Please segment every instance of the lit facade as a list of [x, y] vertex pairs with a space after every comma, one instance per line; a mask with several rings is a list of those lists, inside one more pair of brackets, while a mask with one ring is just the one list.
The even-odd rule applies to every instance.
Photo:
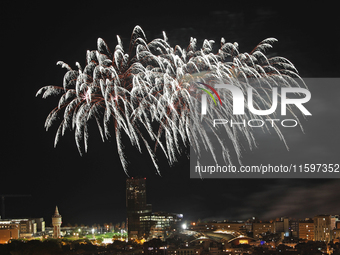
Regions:
[[[9, 235], [10, 239], [22, 238], [31, 238], [39, 234], [41, 234], [45, 232], [45, 223], [43, 218], [33, 218], [29, 219], [12, 219], [0, 220], [0, 229], [3, 233], [0, 233], [0, 239], [2, 235], [2, 240], [6, 239]], [[6, 235], [4, 233], [7, 231]]]
[[329, 242], [331, 239], [331, 216], [329, 215], [319, 215], [314, 217], [314, 237], [315, 241], [322, 241]]
[[19, 234], [20, 232], [19, 228], [19, 224], [15, 223], [11, 222], [13, 221], [1, 220], [0, 223], [0, 244], [7, 244], [10, 240], [19, 238]]
[[167, 237], [170, 233], [172, 231], [177, 228], [183, 217], [183, 214], [178, 214], [163, 212], [158, 212], [152, 213], [152, 204], [147, 204], [146, 195], [146, 178], [132, 178], [126, 180], [126, 199], [127, 215], [128, 237], [130, 239], [142, 239], [149, 240], [153, 238], [159, 238], [163, 239]]
[[167, 255], [201, 255], [202, 251], [202, 248], [200, 247], [187, 247], [183, 248], [179, 248], [175, 249], [173, 248], [167, 249]]
[[299, 222], [299, 239], [303, 239], [309, 241], [314, 241], [314, 222], [312, 221], [303, 221]]
[[20, 234], [20, 238], [32, 237], [37, 232], [36, 225], [34, 221], [35, 220], [27, 219], [19, 219]]
[[173, 230], [174, 229], [178, 228], [179, 224], [181, 221], [183, 217], [183, 215], [164, 212], [155, 212], [150, 215], [142, 216], [140, 216], [140, 221], [141, 223], [145, 221], [150, 223], [151, 226], [150, 231], [149, 239], [154, 238], [160, 238], [164, 240], [167, 236], [168, 237]]
[[334, 229], [338, 228], [337, 227], [337, 221], [340, 219], [338, 217], [340, 216], [331, 216], [331, 230]]
[[270, 233], [274, 233], [274, 224], [272, 223], [253, 223], [253, 234], [254, 238], [258, 238], [268, 232]]
[[45, 222], [43, 218], [34, 218], [34, 220], [36, 224], [37, 233], [38, 232], [43, 232], [41, 233], [45, 232]]
[[222, 231], [228, 233], [243, 233], [247, 232], [247, 227], [245, 223], [243, 222], [205, 222], [207, 223], [200, 222], [196, 222], [198, 223], [193, 222], [188, 228], [191, 230], [199, 232], [214, 231]]

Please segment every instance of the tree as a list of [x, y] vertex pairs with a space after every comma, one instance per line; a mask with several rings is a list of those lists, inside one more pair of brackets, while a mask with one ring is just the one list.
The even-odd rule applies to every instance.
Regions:
[[96, 238], [97, 244], [100, 244], [98, 245], [102, 244], [103, 240], [103, 238], [99, 237], [101, 238], [97, 238], [97, 240]]

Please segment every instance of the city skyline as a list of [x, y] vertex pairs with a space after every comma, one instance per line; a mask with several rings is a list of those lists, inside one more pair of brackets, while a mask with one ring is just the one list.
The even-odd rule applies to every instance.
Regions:
[[[46, 223], [44, 218], [8, 219], [0, 219], [0, 243], [6, 244], [12, 239], [20, 239], [32, 240], [36, 238], [43, 240], [50, 238], [55, 239], [66, 238], [77, 239], [86, 237], [91, 239], [91, 242], [95, 240], [94, 233], [99, 234], [111, 234], [114, 239], [123, 238], [123, 233], [127, 233], [125, 237], [126, 241], [134, 239], [136, 243], [143, 244], [145, 241], [173, 239], [175, 235], [183, 234], [188, 236], [203, 235], [207, 238], [214, 238], [220, 235], [220, 237], [229, 239], [238, 238], [246, 238], [245, 243], [252, 242], [259, 240], [267, 240], [273, 234], [282, 241], [294, 240], [300, 243], [311, 241], [321, 241], [329, 243], [332, 241], [338, 242], [340, 237], [340, 214], [332, 215], [326, 214], [322, 214], [302, 219], [296, 219], [289, 217], [283, 217], [277, 215], [275, 219], [265, 220], [255, 217], [246, 219], [228, 220], [230, 219], [218, 220], [214, 219], [189, 221], [184, 219], [182, 214], [169, 213], [164, 211], [158, 212], [152, 212], [152, 205], [147, 203], [147, 191], [146, 178], [135, 178], [131, 177], [126, 179], [126, 192], [125, 196], [126, 202], [126, 222], [114, 226], [112, 223], [96, 224], [89, 226], [81, 224], [73, 226], [69, 224], [62, 226], [62, 217], [59, 212], [58, 206], [55, 207], [54, 213], [51, 217], [52, 221], [52, 225], [45, 228]], [[106, 237], [106, 244], [112, 243], [111, 239]]]
[[[184, 234], [188, 237], [193, 236], [205, 236], [205, 238], [215, 238], [221, 235], [219, 238], [236, 239], [245, 239], [246, 245], [251, 241], [255, 245], [260, 240], [274, 241], [270, 238], [276, 238], [275, 246], [278, 246], [277, 241], [297, 243], [304, 243], [310, 241], [317, 242], [319, 241], [329, 243], [332, 241], [339, 242], [340, 234], [340, 215], [333, 215], [325, 214], [297, 220], [289, 217], [279, 217], [267, 221], [254, 217], [244, 220], [231, 221], [227, 219], [220, 221], [216, 220], [204, 221], [199, 220], [189, 222], [182, 219], [183, 215], [163, 212], [151, 212], [151, 204], [145, 207], [145, 196], [146, 194], [144, 178], [136, 179], [127, 179], [126, 195], [127, 207], [127, 224], [115, 225], [106, 223], [102, 226], [96, 224], [91, 226], [81, 225], [73, 225], [62, 226], [62, 218], [56, 205], [54, 214], [51, 216], [53, 226], [47, 226], [45, 229], [45, 218], [16, 219], [0, 219], [0, 244], [8, 244], [9, 240], [22, 239], [29, 241], [37, 238], [41, 241], [51, 238], [71, 241], [89, 239], [96, 244], [94, 234], [108, 236], [105, 234], [111, 234], [111, 238], [106, 238], [106, 245], [113, 242], [112, 238], [116, 240], [125, 238], [126, 243], [131, 240], [135, 240], [136, 244], [142, 244], [147, 241], [172, 239], [176, 236]], [[148, 207], [150, 210], [144, 210]]]
[[[133, 26], [139, 25], [144, 29], [148, 39], [158, 38], [163, 30], [167, 32], [169, 39], [183, 47], [187, 46], [191, 36], [197, 37], [200, 46], [205, 38], [214, 39], [217, 46], [222, 36], [229, 42], [238, 42], [243, 51], [250, 52], [261, 40], [273, 36], [279, 40], [268, 53], [286, 57], [296, 66], [302, 77], [339, 77], [339, 62], [336, 57], [340, 50], [332, 33], [320, 31], [315, 35], [315, 27], [322, 25], [326, 27], [333, 25], [332, 15], [327, 15], [314, 6], [307, 12], [301, 9], [279, 8], [252, 4], [245, 8], [237, 4], [202, 8], [197, 6], [187, 9], [173, 11], [169, 9], [156, 13], [140, 6], [131, 11], [128, 19], [119, 14], [116, 19], [124, 22], [114, 22], [109, 8], [96, 14], [86, 5], [55, 6], [53, 10], [37, 4], [25, 4], [17, 8], [9, 3], [3, 16], [6, 21], [4, 32], [7, 41], [3, 47], [6, 61], [4, 95], [9, 96], [12, 103], [5, 103], [4, 114], [3, 168], [0, 179], [0, 194], [30, 194], [29, 198], [6, 198], [6, 217], [44, 217], [49, 223], [51, 214], [56, 205], [61, 209], [65, 224], [87, 224], [126, 221], [125, 192], [126, 176], [118, 158], [114, 139], [103, 144], [96, 126], [91, 126], [89, 151], [81, 157], [78, 153], [72, 132], [67, 132], [56, 148], [53, 147], [56, 126], [46, 133], [43, 122], [56, 103], [56, 98], [44, 99], [33, 97], [40, 87], [51, 84], [61, 85], [65, 71], [55, 65], [61, 59], [74, 67], [76, 60], [84, 64], [86, 51], [95, 49], [98, 36], [102, 38], [114, 49], [117, 34], [121, 36], [125, 47], [127, 47]], [[168, 166], [164, 157], [158, 155], [162, 177], [158, 175], [151, 161], [137, 151], [126, 142], [127, 157], [130, 162], [128, 172], [131, 177], [141, 176], [146, 177], [148, 188], [148, 203], [153, 204], [153, 211], [181, 212], [187, 220], [232, 219], [245, 219], [254, 216], [267, 219], [283, 216], [305, 218], [324, 213], [338, 214], [340, 210], [337, 196], [340, 192], [340, 179], [268, 179], [242, 179], [232, 180], [224, 179], [198, 180], [189, 178], [189, 162], [186, 155], [180, 157], [173, 167]], [[279, 164], [339, 163], [339, 121], [337, 117], [339, 111], [338, 88], [325, 89], [317, 87], [312, 89], [312, 98], [308, 106], [313, 115], [302, 122], [305, 133], [298, 130], [284, 132], [290, 152], [276, 136], [258, 134], [258, 148], [243, 153], [243, 164], [252, 165], [266, 163]], [[86, 16], [95, 16], [88, 26], [75, 25]], [[49, 29], [43, 28], [41, 24], [47, 24]]]

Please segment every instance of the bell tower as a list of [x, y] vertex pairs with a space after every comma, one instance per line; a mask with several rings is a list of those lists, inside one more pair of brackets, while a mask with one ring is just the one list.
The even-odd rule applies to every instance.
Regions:
[[55, 213], [52, 217], [53, 233], [53, 238], [59, 238], [61, 237], [60, 233], [60, 229], [62, 222], [62, 218], [60, 214], [59, 213], [58, 208], [56, 205]]

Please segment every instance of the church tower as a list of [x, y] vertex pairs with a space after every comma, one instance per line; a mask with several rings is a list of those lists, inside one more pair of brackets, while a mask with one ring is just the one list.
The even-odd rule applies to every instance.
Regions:
[[55, 213], [52, 217], [53, 233], [53, 238], [59, 238], [61, 237], [60, 232], [60, 227], [62, 223], [62, 218], [60, 214], [59, 213], [58, 208], [56, 205]]

